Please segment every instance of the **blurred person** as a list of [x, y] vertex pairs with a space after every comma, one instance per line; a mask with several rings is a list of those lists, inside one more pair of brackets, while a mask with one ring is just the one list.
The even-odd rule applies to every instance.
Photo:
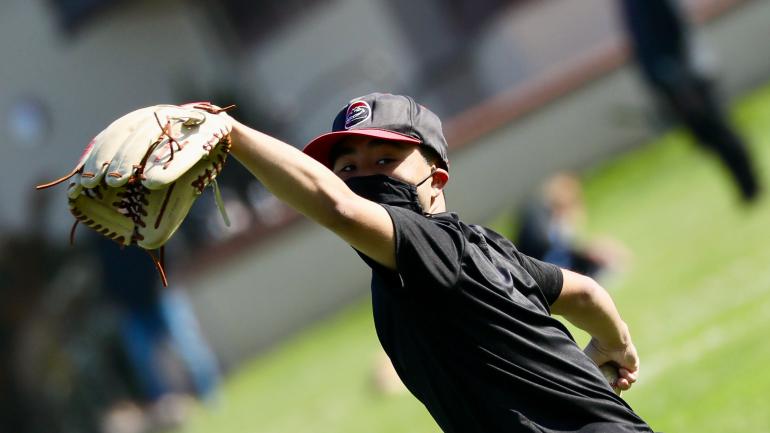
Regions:
[[[141, 427], [154, 424], [163, 427], [174, 427], [183, 423], [192, 404], [190, 393], [203, 400], [214, 399], [219, 379], [219, 370], [214, 356], [202, 335], [189, 300], [181, 287], [162, 288], [159, 283], [156, 270], [145, 251], [134, 247], [121, 248], [117, 243], [104, 237], [98, 236], [99, 257], [102, 269], [102, 286], [118, 309], [121, 339], [131, 372], [138, 385], [139, 402], [148, 408], [142, 420], [135, 420], [136, 408], [128, 401], [118, 401], [105, 416], [103, 423], [109, 431], [122, 431], [121, 421]], [[192, 391], [179, 382], [177, 374], [164, 357], [169, 349], [185, 367], [187, 377], [192, 385]]]
[[30, 405], [32, 400], [25, 391], [27, 387], [19, 376], [17, 359], [20, 347], [23, 343], [21, 337], [30, 323], [45, 287], [43, 266], [46, 261], [42, 256], [50, 253], [38, 239], [5, 235], [0, 241], [0, 431], [29, 432], [29, 416], [45, 405]]
[[110, 401], [127, 392], [115, 346], [115, 322], [89, 271], [94, 268], [85, 254], [71, 254], [53, 276], [34, 312], [28, 318], [19, 336], [19, 344], [16, 351], [16, 374], [25, 387], [24, 393], [35, 409], [34, 414], [28, 418], [28, 424], [35, 432], [63, 431], [100, 432], [98, 420]]
[[375, 360], [373, 365], [372, 378], [374, 389], [378, 392], [385, 395], [393, 395], [402, 394], [408, 391], [398, 375], [393, 364], [387, 354], [383, 350], [378, 350], [375, 356]]
[[619, 242], [606, 238], [582, 243], [577, 240], [578, 232], [587, 219], [586, 214], [581, 183], [577, 176], [569, 173], [558, 173], [545, 181], [536, 195], [527, 199], [518, 211], [518, 229], [515, 237], [517, 249], [526, 255], [597, 279], [605, 273], [619, 270], [628, 260], [629, 255], [627, 251]]
[[707, 74], [697, 60], [697, 54], [690, 39], [690, 29], [676, 0], [620, 0], [622, 21], [641, 74], [654, 93], [663, 101], [678, 121], [682, 122], [695, 137], [697, 143], [715, 154], [730, 173], [744, 200], [748, 202], [754, 200], [760, 192], [759, 180], [751, 161], [748, 149], [742, 138], [734, 131], [720, 105], [715, 89], [715, 80]]
[[[444, 432], [652, 432], [645, 422], [612, 389], [628, 390], [639, 376], [639, 359], [629, 331], [607, 292], [593, 279], [526, 256], [500, 235], [481, 226], [464, 224], [455, 213], [447, 212], [443, 189], [449, 179], [447, 147], [439, 118], [409, 97], [376, 93], [351, 100], [335, 117], [331, 131], [307, 143], [303, 151], [232, 119], [232, 154], [277, 197], [348, 242], [372, 270], [371, 284], [374, 321], [379, 340], [405, 386], [427, 409]], [[550, 314], [560, 314], [593, 337], [582, 351], [565, 326]], [[596, 366], [614, 364], [618, 376], [610, 385]]]
[[[47, 400], [35, 400], [34, 395], [38, 389], [21, 374], [19, 361], [20, 355], [32, 343], [23, 338], [30, 328], [40, 321], [39, 306], [45, 294], [51, 275], [55, 274], [61, 265], [57, 249], [44, 236], [44, 217], [50, 199], [37, 194], [28, 194], [27, 199], [25, 226], [19, 230], [8, 231], [0, 236], [0, 431], [22, 432], [39, 430], [36, 426], [43, 426], [32, 418], [33, 414], [48, 407]], [[45, 424], [50, 427], [54, 424]]]
[[95, 420], [105, 401], [120, 389], [109, 352], [112, 327], [101, 312], [102, 305], [87, 272], [90, 264], [81, 250], [76, 249], [64, 255], [60, 246], [44, 236], [46, 213], [50, 197], [32, 192], [28, 199], [27, 226], [6, 235], [0, 241], [0, 431], [19, 432], [81, 431], [97, 433], [98, 426]]

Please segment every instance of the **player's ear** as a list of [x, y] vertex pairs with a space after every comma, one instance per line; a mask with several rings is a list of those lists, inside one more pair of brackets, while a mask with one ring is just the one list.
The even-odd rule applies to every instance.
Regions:
[[432, 196], [438, 196], [441, 192], [449, 180], [449, 173], [445, 170], [441, 168], [435, 167], [432, 175], [431, 186], [433, 190], [432, 192]]

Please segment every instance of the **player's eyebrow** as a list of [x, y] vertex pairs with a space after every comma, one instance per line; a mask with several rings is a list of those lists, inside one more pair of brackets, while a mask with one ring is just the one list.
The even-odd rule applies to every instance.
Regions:
[[354, 149], [353, 147], [342, 142], [342, 143], [335, 144], [332, 148], [329, 153], [329, 161], [334, 165], [335, 161], [341, 157], [354, 153]]

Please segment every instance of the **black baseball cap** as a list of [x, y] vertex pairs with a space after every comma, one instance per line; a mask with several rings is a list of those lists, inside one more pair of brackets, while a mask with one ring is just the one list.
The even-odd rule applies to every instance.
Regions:
[[335, 144], [350, 136], [363, 136], [423, 146], [433, 150], [439, 157], [445, 169], [449, 168], [448, 147], [442, 129], [441, 122], [437, 115], [407, 96], [382, 93], [372, 93], [352, 100], [338, 113], [334, 120], [331, 132], [316, 137], [304, 147], [303, 152], [327, 166], [331, 168], [330, 152]]

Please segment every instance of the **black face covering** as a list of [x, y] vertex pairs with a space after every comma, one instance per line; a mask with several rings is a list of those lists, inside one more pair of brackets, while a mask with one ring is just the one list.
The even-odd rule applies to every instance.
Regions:
[[424, 213], [417, 194], [417, 188], [426, 181], [432, 177], [433, 173], [415, 185], [410, 184], [394, 178], [381, 174], [366, 176], [354, 177], [344, 181], [352, 191], [360, 196], [377, 203], [409, 209], [421, 214]]

